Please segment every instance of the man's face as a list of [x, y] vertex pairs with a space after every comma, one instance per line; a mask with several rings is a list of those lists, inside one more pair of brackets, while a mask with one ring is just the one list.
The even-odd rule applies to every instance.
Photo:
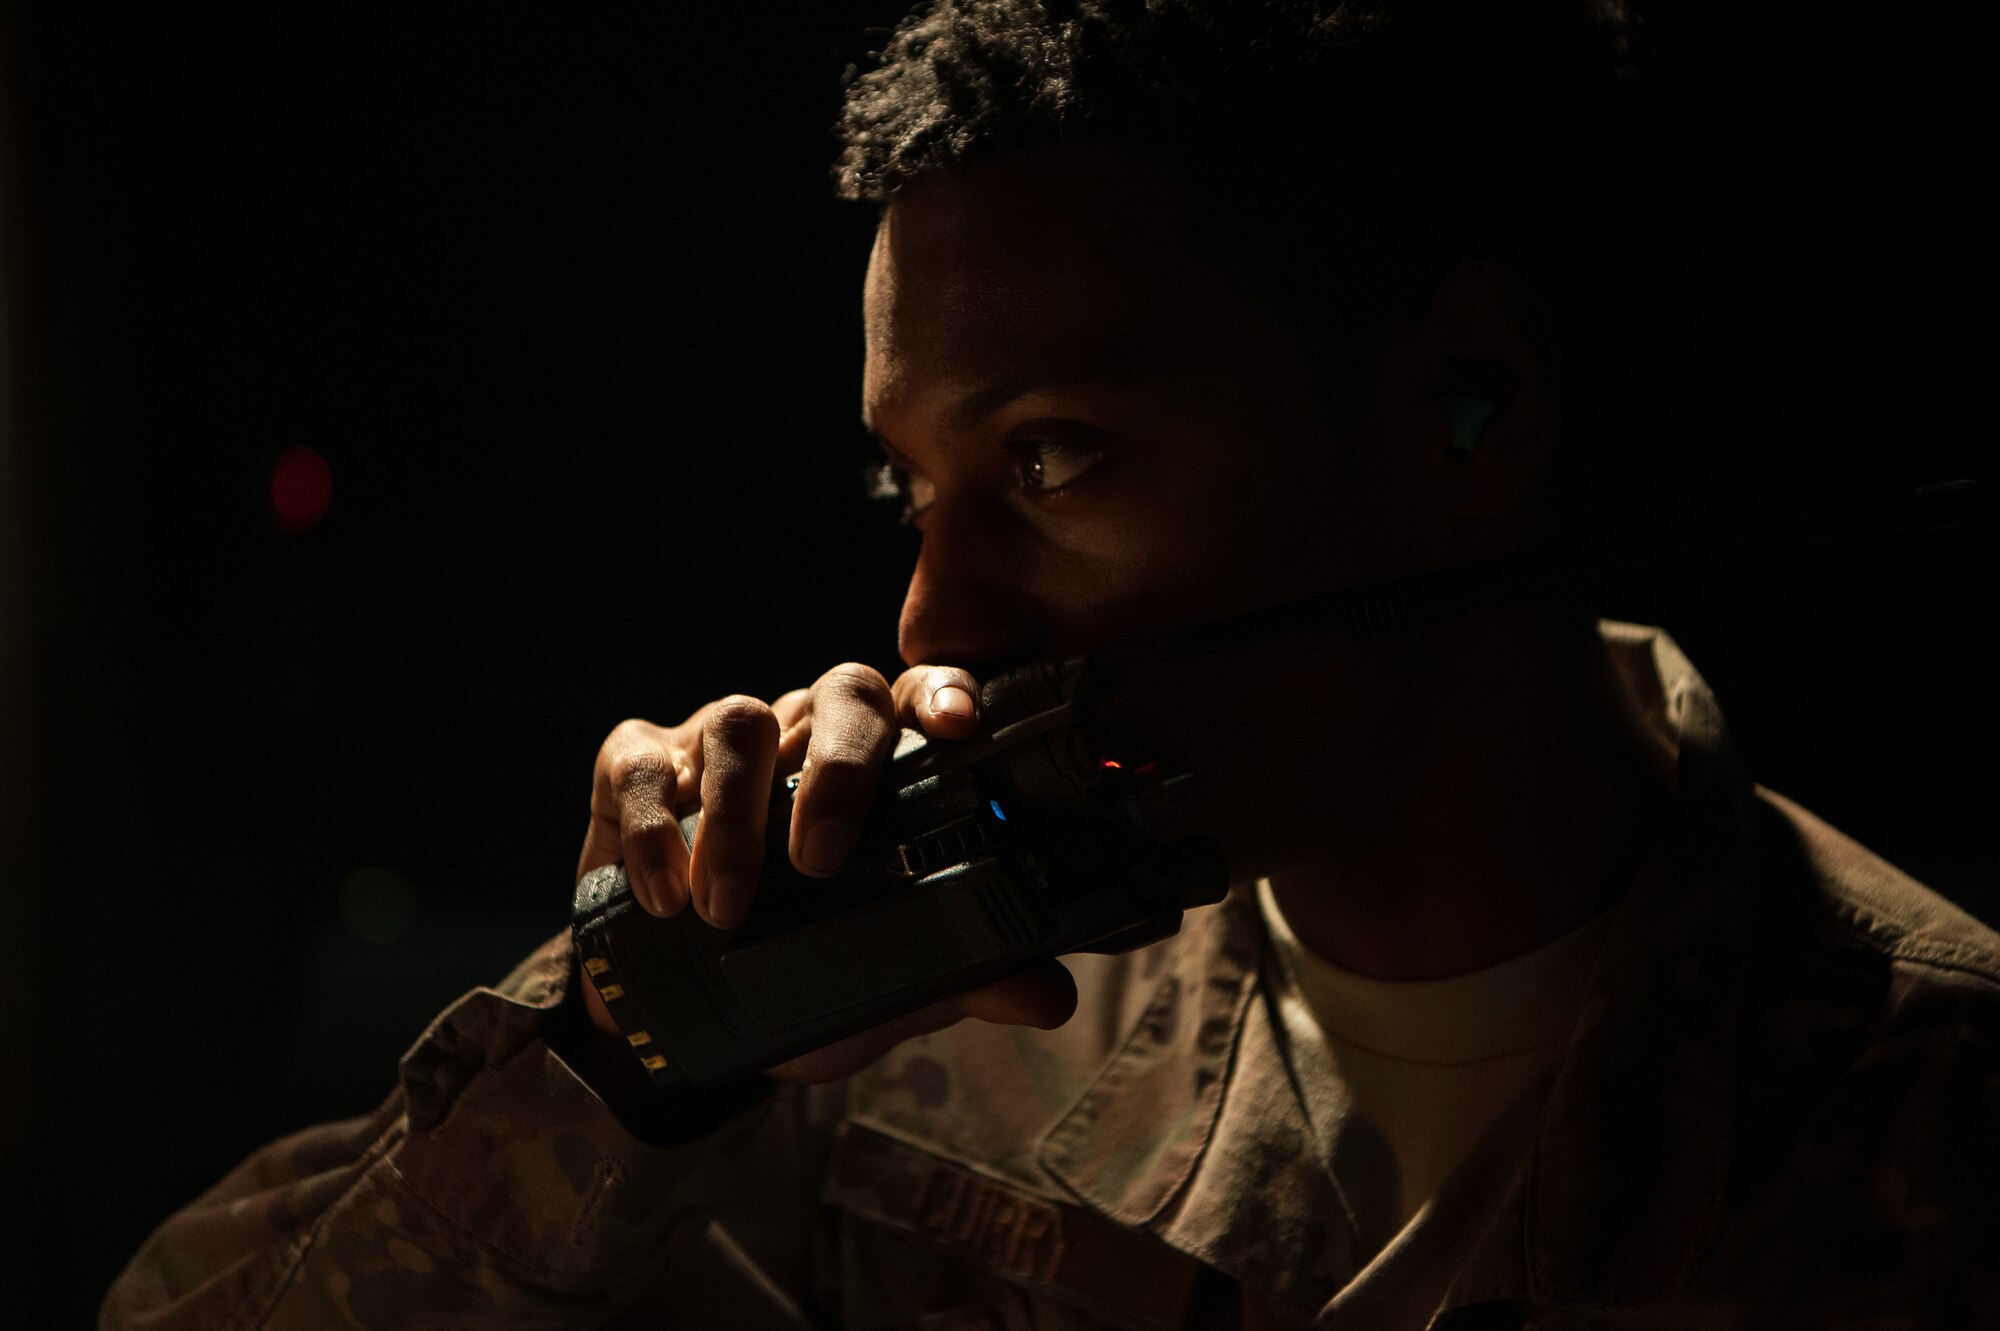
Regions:
[[899, 644], [905, 662], [985, 664], [1074, 653], [1143, 629], [1192, 623], [1326, 589], [1385, 578], [1432, 561], [1443, 536], [1425, 510], [1416, 389], [1400, 380], [1392, 336], [1385, 355], [1309, 353], [1299, 337], [1248, 300], [1225, 272], [1196, 258], [1184, 234], [1185, 200], [1165, 175], [1110, 150], [1069, 145], [948, 172], [898, 198], [881, 223], [865, 286], [864, 416], [911, 478], [924, 542], [902, 613]]

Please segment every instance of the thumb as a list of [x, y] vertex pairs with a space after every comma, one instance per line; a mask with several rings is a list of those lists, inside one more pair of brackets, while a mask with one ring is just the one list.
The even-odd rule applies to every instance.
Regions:
[[965, 993], [960, 1000], [964, 1015], [992, 1023], [1022, 1025], [1051, 1030], [1065, 1023], [1075, 1011], [1079, 999], [1072, 974], [1059, 962], [1049, 959], [1028, 970]]

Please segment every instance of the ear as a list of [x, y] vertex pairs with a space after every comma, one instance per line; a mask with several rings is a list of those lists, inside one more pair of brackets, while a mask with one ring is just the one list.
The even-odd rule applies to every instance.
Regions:
[[1441, 281], [1413, 343], [1425, 400], [1434, 410], [1436, 446], [1424, 465], [1446, 512], [1460, 519], [1484, 520], [1517, 515], [1545, 490], [1556, 452], [1560, 408], [1553, 327], [1545, 306], [1530, 288], [1505, 267], [1477, 261], [1457, 267]]

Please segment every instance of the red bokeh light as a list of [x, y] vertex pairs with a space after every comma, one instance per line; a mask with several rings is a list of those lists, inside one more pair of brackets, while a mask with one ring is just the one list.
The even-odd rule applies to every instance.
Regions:
[[333, 494], [330, 467], [313, 448], [296, 445], [282, 453], [273, 466], [269, 487], [270, 502], [276, 523], [283, 531], [302, 532], [316, 527], [326, 514]]

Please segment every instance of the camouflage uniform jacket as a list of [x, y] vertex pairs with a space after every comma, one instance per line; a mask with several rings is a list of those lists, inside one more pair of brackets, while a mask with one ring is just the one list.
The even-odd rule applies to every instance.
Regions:
[[547, 1013], [574, 978], [565, 939], [547, 945], [496, 989], [476, 989], [443, 1013], [400, 1063], [400, 1085], [372, 1117], [312, 1129], [263, 1149], [155, 1233], [109, 1293], [103, 1325], [146, 1328], [979, 1327], [1673, 1328], [2000, 1328], [2000, 937], [1738, 770], [1712, 694], [1663, 634], [1608, 626], [1615, 649], [1679, 746], [1675, 824], [1621, 903], [1567, 1054], [1499, 1119], [1430, 1203], [1379, 1253], [1365, 1252], [1310, 1117], [1318, 1068], [1288, 1044], [1273, 1008], [1254, 893], [1190, 915], [1179, 936], [1131, 956], [1074, 958], [1082, 1004], [1070, 1023], [1053, 1032], [970, 1023], [909, 1044], [842, 1084], [782, 1090], [697, 1143], [657, 1148], [636, 1141], [540, 1039]]

